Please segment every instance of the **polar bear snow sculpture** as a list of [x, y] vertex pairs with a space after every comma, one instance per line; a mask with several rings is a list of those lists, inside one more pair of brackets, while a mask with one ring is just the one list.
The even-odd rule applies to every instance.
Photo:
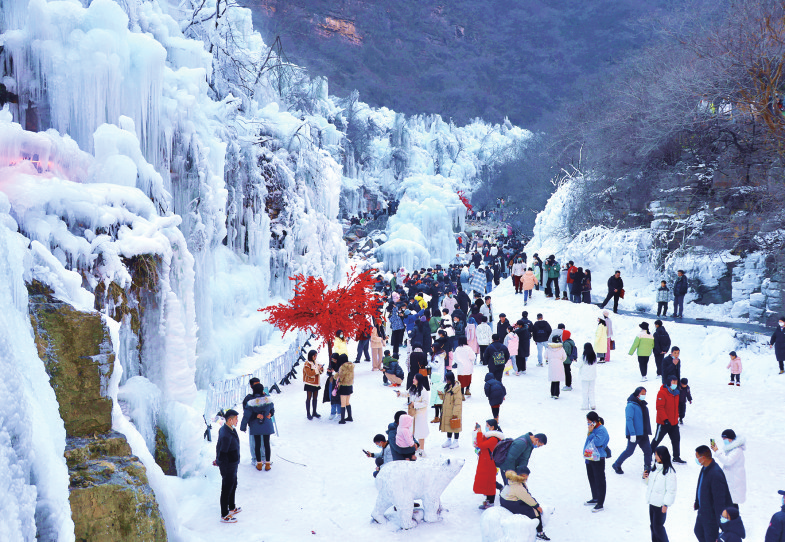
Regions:
[[380, 524], [386, 522], [385, 511], [391, 506], [395, 506], [402, 529], [409, 529], [416, 526], [413, 516], [414, 499], [421, 499], [425, 522], [435, 522], [439, 520], [440, 496], [449, 484], [460, 471], [465, 463], [464, 459], [443, 458], [433, 459], [428, 458], [415, 461], [394, 461], [383, 466], [376, 478], [378, 493], [376, 504], [371, 517]]
[[[500, 506], [494, 506], [484, 511], [481, 517], [481, 533], [483, 542], [535, 542], [537, 521], [520, 514], [514, 514]], [[546, 526], [554, 511], [554, 507], [543, 507], [543, 526]]]

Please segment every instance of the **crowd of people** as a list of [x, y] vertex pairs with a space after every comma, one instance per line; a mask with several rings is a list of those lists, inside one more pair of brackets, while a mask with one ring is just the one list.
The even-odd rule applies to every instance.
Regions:
[[[309, 352], [303, 371], [307, 419], [322, 418], [317, 412], [318, 397], [323, 385], [322, 401], [331, 405], [330, 419], [342, 424], [353, 421], [350, 400], [353, 391], [354, 367], [364, 357], [380, 375], [382, 385], [394, 388], [399, 397], [406, 399], [406, 409], [395, 412], [386, 429], [372, 438], [379, 451], [364, 453], [375, 460], [374, 476], [391, 461], [415, 461], [425, 456], [432, 423], [443, 437], [442, 449], [458, 449], [465, 428], [462, 405], [471, 396], [474, 371], [484, 371], [481, 381], [491, 416], [481, 425], [475, 423], [470, 440], [478, 455], [473, 491], [482, 497], [481, 510], [495, 505], [498, 491], [500, 505], [515, 513], [538, 519], [537, 538], [549, 541], [542, 524], [542, 507], [527, 489], [532, 451], [548, 443], [544, 433], [527, 433], [511, 440], [502, 432], [500, 410], [507, 396], [505, 377], [525, 375], [536, 345], [538, 368], [546, 365], [550, 396], [556, 401], [580, 380], [582, 409], [586, 412], [587, 433], [582, 452], [591, 498], [584, 503], [595, 512], [603, 512], [607, 490], [605, 465], [612, 457], [609, 432], [598, 412], [594, 390], [598, 364], [609, 363], [617, 342], [610, 310], [603, 309], [612, 299], [614, 314], [625, 287], [618, 270], [608, 280], [608, 292], [600, 307], [594, 337], [578, 342], [564, 323], [550, 324], [540, 312], [531, 321], [525, 309], [517, 319], [494, 310], [491, 293], [504, 277], [511, 276], [516, 294], [523, 295], [522, 309], [541, 286], [547, 298], [591, 303], [591, 271], [569, 262], [562, 267], [552, 255], [542, 260], [534, 253], [529, 266], [521, 243], [505, 235], [500, 239], [474, 238], [449, 266], [410, 271], [401, 269], [388, 280], [378, 277], [377, 290], [385, 302], [383, 314], [368, 321], [368, 331], [357, 339], [357, 356], [352, 364], [343, 332], [335, 334], [328, 368], [316, 363], [317, 351]], [[645, 384], [635, 388], [620, 409], [624, 408], [626, 447], [610, 466], [617, 475], [624, 475], [623, 465], [639, 447], [642, 453], [641, 477], [646, 481], [652, 542], [667, 541], [666, 518], [677, 491], [677, 466], [683, 463], [680, 433], [692, 396], [688, 379], [681, 376], [681, 351], [672, 342], [661, 318], [656, 319], [652, 333], [648, 321], [640, 322], [638, 335], [629, 338], [629, 355], [636, 355], [642, 382], [648, 382], [650, 361], [654, 358], [655, 417], [652, 425]], [[721, 433], [721, 443], [696, 446], [693, 459], [701, 466], [694, 505], [697, 512], [694, 534], [702, 542], [741, 540], [745, 536], [740, 507], [746, 501], [745, 438], [729, 428]], [[269, 470], [273, 405], [258, 382], [251, 382], [252, 392], [243, 402], [242, 429], [251, 431], [251, 455], [257, 468]], [[239, 511], [234, 502], [239, 446], [235, 429], [238, 413], [230, 410], [218, 438], [216, 462], [222, 473], [221, 521], [232, 522]], [[785, 360], [785, 315], [770, 340], [782, 373]], [[765, 542], [785, 542], [785, 500], [782, 511], [773, 517]], [[682, 317], [687, 282], [681, 270], [672, 289], [675, 317]], [[739, 386], [742, 363], [736, 352], [729, 352], [730, 385]], [[658, 293], [658, 317], [667, 315], [667, 295]], [[671, 448], [662, 445], [667, 436]]]

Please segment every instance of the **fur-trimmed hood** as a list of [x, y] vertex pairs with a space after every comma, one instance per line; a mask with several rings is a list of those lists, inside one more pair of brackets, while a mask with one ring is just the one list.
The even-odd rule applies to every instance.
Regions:
[[746, 438], [742, 436], [737, 436], [737, 438], [731, 442], [731, 443], [724, 447], [724, 451], [727, 453], [731, 451], [736, 448], [740, 448], [742, 450], [746, 450]]
[[483, 433], [486, 438], [490, 438], [494, 437], [498, 439], [501, 441], [505, 439], [505, 438], [504, 434], [500, 431], [490, 430], [492, 431], [487, 432], [483, 432]]

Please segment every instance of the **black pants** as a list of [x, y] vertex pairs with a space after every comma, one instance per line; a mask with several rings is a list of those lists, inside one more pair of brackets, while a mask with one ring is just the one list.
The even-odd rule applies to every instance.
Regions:
[[603, 309], [612, 297], [614, 302], [613, 310], [614, 314], [618, 312], [618, 305], [620, 296], [619, 292], [609, 292], [605, 299], [599, 307]]
[[667, 514], [662, 512], [662, 507], [650, 505], [649, 509], [650, 525], [651, 534], [652, 538], [652, 542], [669, 542], [669, 540], [666, 532], [664, 526]]
[[[559, 278], [548, 278], [546, 286], [546, 291], [550, 291], [553, 294], [558, 298], [560, 294], [559, 285]], [[553, 287], [550, 285], [553, 284]]]
[[[719, 525], [717, 521], [710, 517], [702, 517], [699, 510], [699, 515], [697, 516], [694, 531], [695, 536], [699, 542], [716, 542], [719, 534]], [[710, 512], [707, 516], [711, 514]]]
[[661, 376], [662, 372], [662, 363], [665, 355], [664, 354], [660, 354], [654, 353], [654, 357], [656, 366], [656, 372], [657, 376]]
[[399, 329], [391, 331], [391, 343], [393, 347], [393, 357], [397, 358], [400, 346], [403, 342], [404, 333], [405, 329]]
[[559, 388], [560, 382], [558, 381], [552, 381], [551, 384], [551, 395], [557, 397], [559, 397], [560, 393], [560, 386]]
[[670, 437], [673, 451], [672, 457], [675, 459], [680, 458], [680, 433], [678, 424], [674, 425], [664, 425], [658, 424], [656, 432], [651, 444], [652, 450], [656, 450], [657, 446], [663, 441], [666, 435]]
[[237, 485], [237, 473], [239, 462], [220, 466], [219, 468], [222, 480], [220, 499], [221, 517], [227, 516], [230, 511], [236, 509], [235, 496]]
[[657, 316], [667, 316], [668, 304], [668, 302], [658, 302], [658, 305]]
[[525, 372], [526, 370], [526, 357], [517, 354], [516, 358], [516, 362], [517, 370], [520, 372]]
[[483, 365], [487, 365], [486, 364], [484, 357], [484, 354], [486, 350], [488, 345], [479, 345], [480, 354], [481, 362]]
[[271, 455], [270, 435], [253, 435], [255, 447], [255, 455], [257, 462], [261, 461], [261, 445], [263, 440], [264, 444], [265, 454], [265, 461], [270, 463]]
[[562, 365], [564, 366], [565, 376], [565, 384], [567, 387], [571, 387], [572, 381], [571, 368], [571, 364], [565, 363]]
[[652, 454], [652, 450], [649, 442], [647, 436], [638, 436], [633, 439], [628, 438], [626, 448], [616, 460], [613, 465], [620, 469], [625, 460], [632, 456], [635, 450], [636, 446], [640, 447], [643, 454], [643, 458], [644, 470], [648, 470], [651, 466]]
[[735, 378], [736, 383], [740, 383], [740, 374], [735, 374], [731, 373], [730, 378], [730, 382], [733, 383]]
[[592, 500], [596, 501], [598, 506], [603, 507], [606, 494], [605, 461], [605, 458], [602, 458], [597, 461], [585, 461], [587, 474], [591, 490]]
[[532, 519], [538, 519], [538, 525], [535, 530], [538, 532], [543, 532], [543, 527], [542, 520], [533, 507], [521, 501], [516, 501], [500, 498], [500, 505], [512, 513], [524, 515]]
[[649, 356], [638, 356], [638, 360], [640, 371], [642, 377], [646, 377], [647, 376]]
[[785, 370], [785, 358], [783, 359], [778, 359], [779, 370], [781, 371]]
[[493, 366], [489, 366], [494, 370], [489, 370], [489, 372], [493, 374], [495, 379], [501, 383], [504, 375], [504, 369], [505, 365], [491, 365]]
[[498, 419], [500, 407], [500, 405], [498, 406], [491, 406], [492, 414], [493, 418]]

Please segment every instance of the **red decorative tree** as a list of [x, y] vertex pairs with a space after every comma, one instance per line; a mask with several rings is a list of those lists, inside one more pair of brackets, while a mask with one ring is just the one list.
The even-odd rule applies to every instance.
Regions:
[[457, 194], [464, 205], [467, 209], [467, 210], [471, 211], [472, 207], [472, 206], [462, 190], [458, 191], [457, 190]]
[[328, 289], [322, 278], [300, 274], [289, 279], [296, 281], [294, 297], [288, 302], [257, 310], [270, 315], [266, 320], [285, 333], [297, 329], [312, 333], [326, 345], [331, 355], [336, 331], [342, 330], [346, 336], [355, 339], [370, 326], [369, 317], [380, 317], [382, 302], [380, 295], [373, 290], [377, 281], [369, 269], [357, 275], [353, 266], [347, 276], [347, 283], [334, 289]]

